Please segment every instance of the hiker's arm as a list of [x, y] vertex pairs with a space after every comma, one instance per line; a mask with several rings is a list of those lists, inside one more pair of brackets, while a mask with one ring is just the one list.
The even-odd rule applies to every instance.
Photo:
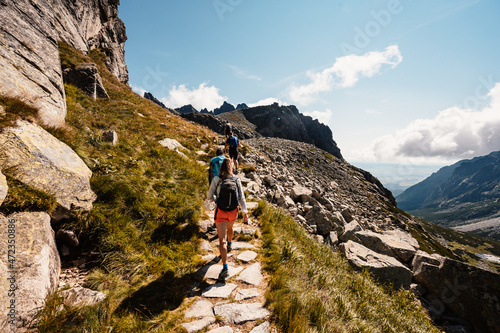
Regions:
[[238, 183], [239, 199], [240, 197], [239, 203], [241, 207], [244, 214], [246, 215], [248, 212], [246, 204], [245, 196], [243, 192], [242, 185], [240, 180], [238, 177], [237, 181]]
[[208, 191], [207, 198], [208, 200], [215, 201], [216, 199], [216, 189], [219, 178], [218, 176], [217, 176], [213, 178]]

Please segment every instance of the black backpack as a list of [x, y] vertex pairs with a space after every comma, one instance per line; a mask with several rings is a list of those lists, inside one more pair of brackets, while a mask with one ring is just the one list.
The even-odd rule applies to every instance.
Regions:
[[216, 200], [216, 204], [219, 209], [225, 211], [231, 211], [235, 210], [238, 206], [239, 202], [239, 190], [237, 182], [237, 177], [232, 177], [223, 179], [219, 183], [219, 192]]

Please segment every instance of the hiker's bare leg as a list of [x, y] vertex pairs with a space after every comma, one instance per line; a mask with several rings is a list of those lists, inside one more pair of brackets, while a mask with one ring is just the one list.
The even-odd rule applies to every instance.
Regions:
[[219, 245], [219, 249], [222, 262], [222, 264], [226, 264], [227, 260], [227, 250], [226, 243], [225, 238], [226, 240], [226, 234], [227, 226], [228, 222], [218, 222], [220, 223], [216, 223], [217, 233], [218, 231]]
[[227, 241], [230, 242], [232, 241], [233, 235], [233, 229], [234, 221], [232, 222], [227, 222]]

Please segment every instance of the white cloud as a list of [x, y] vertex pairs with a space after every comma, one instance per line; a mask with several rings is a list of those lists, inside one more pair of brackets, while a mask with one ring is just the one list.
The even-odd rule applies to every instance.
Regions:
[[270, 98], [262, 99], [255, 103], [250, 103], [246, 104], [250, 107], [263, 106], [265, 106], [270, 105], [274, 103], [278, 103], [280, 105], [287, 105], [286, 103], [278, 99], [273, 97], [268, 97]]
[[388, 46], [383, 52], [372, 51], [360, 56], [354, 54], [338, 58], [332, 66], [320, 72], [308, 72], [306, 75], [310, 78], [312, 82], [306, 85], [296, 86], [292, 86], [289, 93], [291, 100], [299, 104], [306, 105], [312, 102], [319, 93], [330, 91], [335, 88], [345, 88], [354, 86], [361, 76], [371, 77], [380, 72], [382, 65], [390, 65], [392, 69], [397, 66], [403, 60], [397, 45]]
[[500, 150], [500, 82], [496, 84], [488, 93], [490, 104], [481, 110], [476, 110], [453, 107], [440, 111], [434, 119], [417, 119], [403, 129], [398, 131], [393, 135], [388, 135], [377, 138], [367, 150], [360, 152], [359, 157], [364, 156], [363, 160], [405, 162], [411, 161], [418, 163], [456, 160], [489, 154], [490, 152]]
[[204, 82], [198, 86], [198, 88], [191, 90], [184, 85], [174, 86], [169, 92], [168, 97], [161, 98], [161, 100], [167, 107], [176, 108], [189, 104], [193, 105], [193, 107], [199, 110], [205, 108], [212, 110], [221, 106], [228, 98], [219, 94], [219, 89], [214, 86], [209, 86]]
[[317, 111], [307, 112], [303, 112], [303, 114], [312, 117], [313, 119], [317, 119], [320, 122], [326, 125], [328, 125], [332, 115], [332, 111], [330, 109], [326, 109], [326, 111]]
[[133, 84], [129, 85], [131, 86], [132, 90], [141, 96], [144, 96], [144, 93], [148, 91], [143, 88], [139, 86], [137, 86]]

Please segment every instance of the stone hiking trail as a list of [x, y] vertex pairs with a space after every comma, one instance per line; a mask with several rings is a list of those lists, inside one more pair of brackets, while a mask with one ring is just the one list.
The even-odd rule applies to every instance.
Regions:
[[[260, 247], [260, 229], [256, 221], [249, 219], [248, 225], [236, 221], [233, 228], [234, 232], [232, 244], [232, 251], [228, 253], [229, 276], [224, 283], [217, 282], [218, 275], [222, 269], [219, 253], [217, 232], [214, 225], [214, 210], [207, 210], [208, 219], [199, 222], [201, 230], [204, 236], [200, 246], [200, 251], [206, 263], [199, 271], [208, 287], [195, 286], [189, 295], [193, 303], [186, 311], [183, 326], [189, 333], [199, 332], [220, 333], [242, 332], [263, 333], [278, 332], [269, 322], [271, 312], [264, 307], [265, 298], [264, 294], [267, 287], [267, 280], [263, 274], [259, 251]], [[249, 211], [258, 205], [253, 202], [247, 202]], [[238, 240], [238, 235], [246, 235], [241, 238], [249, 241]]]

